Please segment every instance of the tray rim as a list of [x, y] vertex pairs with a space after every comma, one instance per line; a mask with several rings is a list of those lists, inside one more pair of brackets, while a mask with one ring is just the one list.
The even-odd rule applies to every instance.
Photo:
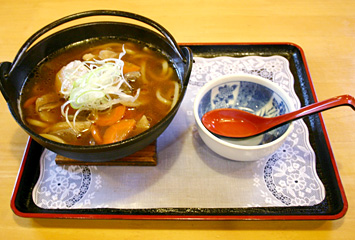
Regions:
[[[132, 214], [115, 214], [67, 213], [46, 213], [24, 212], [17, 208], [15, 201], [17, 197], [21, 180], [31, 144], [34, 140], [29, 136], [17, 176], [10, 203], [10, 207], [15, 214], [21, 217], [30, 218], [47, 218], [80, 219], [111, 219], [134, 220], [334, 220], [342, 218], [346, 213], [348, 209], [348, 203], [345, 192], [335, 160], [328, 135], [321, 112], [318, 115], [324, 136], [327, 145], [328, 151], [332, 166], [343, 203], [343, 208], [337, 214], [319, 215], [238, 215], [205, 215], [161, 214], [156, 215]], [[303, 62], [304, 69], [308, 78], [311, 92], [315, 101], [318, 101], [313, 83], [303, 49], [299, 45], [292, 42], [206, 42], [202, 43], [179, 43], [179, 45], [198, 46], [240, 46], [244, 45], [251, 46], [267, 45], [274, 46], [291, 46], [296, 48], [299, 52]]]

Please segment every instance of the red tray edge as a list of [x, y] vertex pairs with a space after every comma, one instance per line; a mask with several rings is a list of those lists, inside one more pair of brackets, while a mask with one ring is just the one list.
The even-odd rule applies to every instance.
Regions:
[[[339, 213], [332, 215], [255, 215], [247, 216], [241, 215], [221, 216], [199, 215], [129, 215], [87, 214], [76, 214], [28, 213], [22, 212], [16, 207], [15, 202], [21, 177], [24, 170], [24, 166], [27, 159], [28, 150], [32, 140], [31, 138], [28, 139], [26, 147], [17, 176], [16, 181], [12, 195], [10, 204], [11, 208], [15, 214], [21, 217], [32, 218], [67, 218], [90, 219], [116, 219], [149, 220], [334, 220], [342, 218], [346, 213], [348, 209], [348, 203], [345, 192], [336, 163], [322, 115], [318, 113], [329, 152], [339, 188], [343, 201], [343, 208]], [[290, 42], [224, 42], [214, 43], [207, 42], [203, 43], [178, 43], [181, 45], [238, 45], [289, 45], [295, 47], [300, 51], [313, 96], [316, 102], [317, 100], [318, 102], [313, 83], [303, 49], [298, 44]]]

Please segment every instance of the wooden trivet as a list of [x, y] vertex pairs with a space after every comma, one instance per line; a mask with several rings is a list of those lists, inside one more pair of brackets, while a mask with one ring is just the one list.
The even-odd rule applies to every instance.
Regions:
[[56, 159], [55, 157], [56, 164], [61, 165], [84, 165], [107, 166], [155, 166], [157, 165], [156, 142], [155, 140], [153, 143], [149, 145], [145, 148], [137, 152], [123, 158], [111, 161], [105, 162], [88, 162], [77, 160], [71, 159], [57, 154]]

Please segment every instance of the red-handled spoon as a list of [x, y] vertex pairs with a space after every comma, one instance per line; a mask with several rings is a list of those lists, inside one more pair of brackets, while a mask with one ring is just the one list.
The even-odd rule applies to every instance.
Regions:
[[216, 109], [205, 113], [202, 118], [202, 122], [207, 129], [213, 133], [222, 136], [236, 138], [242, 138], [254, 136], [279, 126], [286, 123], [303, 117], [312, 114], [343, 105], [348, 105], [355, 110], [355, 98], [349, 95], [342, 95], [337, 97], [332, 98], [306, 106], [298, 110], [285, 114], [276, 117], [268, 118], [261, 117], [241, 110], [228, 108]]

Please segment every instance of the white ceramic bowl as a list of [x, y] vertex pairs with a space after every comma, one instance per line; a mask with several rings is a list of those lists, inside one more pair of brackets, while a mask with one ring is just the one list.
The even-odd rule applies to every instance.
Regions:
[[257, 76], [243, 74], [245, 75], [227, 75], [211, 81], [205, 84], [200, 90], [195, 99], [194, 106], [194, 116], [199, 134], [206, 145], [216, 153], [228, 159], [239, 161], [254, 161], [269, 156], [273, 153], [282, 145], [293, 128], [293, 123], [288, 124], [269, 131], [263, 134], [245, 139], [237, 139], [220, 137], [213, 134], [205, 128], [201, 121], [203, 114], [211, 110], [221, 108], [234, 108], [244, 110], [263, 117], [274, 117], [295, 110], [291, 100], [287, 93], [277, 85], [269, 80]]

